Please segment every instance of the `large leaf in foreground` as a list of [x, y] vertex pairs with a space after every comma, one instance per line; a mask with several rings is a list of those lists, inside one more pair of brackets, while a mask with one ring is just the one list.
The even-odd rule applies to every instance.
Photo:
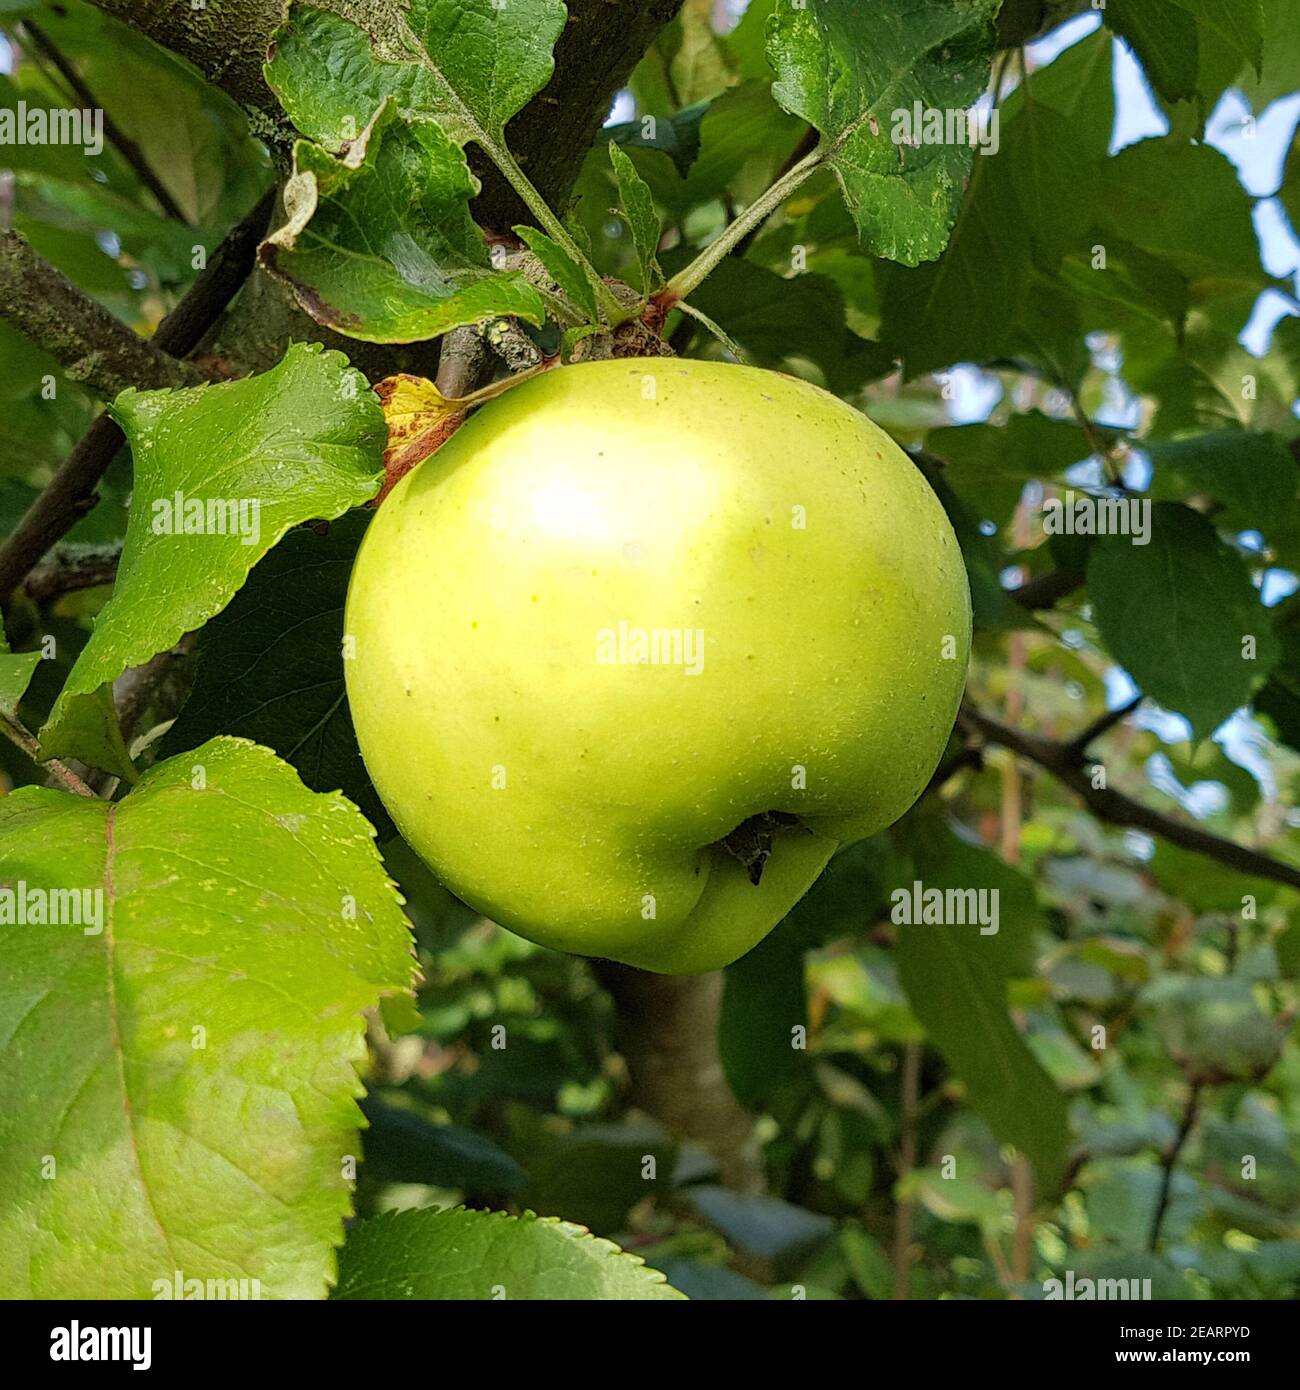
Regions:
[[291, 287], [302, 308], [318, 322], [356, 339], [378, 342], [408, 342], [434, 338], [457, 326], [508, 314], [540, 325], [545, 313], [539, 294], [519, 274], [494, 272], [483, 236], [470, 218], [469, 200], [478, 187], [461, 150], [434, 122], [404, 123], [391, 97], [341, 159], [315, 145], [300, 141], [295, 148], [295, 171], [285, 188], [286, 223], [264, 242], [259, 253], [262, 264]]
[[185, 705], [160, 746], [165, 757], [195, 746], [220, 733], [248, 738], [270, 748], [291, 764], [309, 787], [318, 791], [340, 790], [359, 807], [382, 836], [392, 829], [361, 761], [345, 693], [343, 659], [343, 613], [349, 577], [370, 512], [362, 508], [332, 523], [324, 536], [309, 527], [294, 528], [256, 568], [230, 605], [203, 627], [197, 638], [195, 683]]
[[357, 1153], [364, 1010], [409, 987], [414, 967], [406, 923], [362, 817], [344, 799], [310, 793], [272, 753], [240, 740], [216, 739], [190, 754], [158, 765], [117, 805], [30, 786], [0, 800], [5, 882], [27, 891], [73, 890], [83, 907], [81, 925], [0, 924], [0, 1288], [11, 1298], [150, 1297], [157, 1279], [258, 1279], [263, 1297], [323, 1297], [351, 1199], [342, 1160]]
[[998, 0], [920, 0], [899, 14], [891, 6], [865, 5], [858, 0], [809, 0], [804, 6], [780, 5], [769, 23], [768, 56], [778, 75], [772, 92], [784, 108], [804, 118], [820, 131], [866, 250], [911, 266], [936, 257], [945, 247], [973, 156], [969, 142], [895, 142], [894, 112], [915, 110], [958, 111], [976, 102], [988, 78]]
[[378, 489], [385, 427], [381, 408], [363, 376], [349, 367], [343, 354], [297, 343], [273, 370], [245, 380], [178, 391], [123, 392], [111, 407], [131, 445], [135, 470], [133, 501], [116, 586], [40, 735], [43, 756], [78, 756], [109, 771], [131, 775], [129, 764], [99, 762], [108, 741], [92, 737], [104, 725], [103, 688], [129, 667], [141, 665], [219, 612], [243, 583], [250, 569], [292, 526], [312, 518], [332, 518], [372, 497]]
[[337, 1299], [483, 1300], [670, 1300], [684, 1297], [639, 1258], [560, 1219], [460, 1209], [388, 1212], [351, 1230], [341, 1254]]

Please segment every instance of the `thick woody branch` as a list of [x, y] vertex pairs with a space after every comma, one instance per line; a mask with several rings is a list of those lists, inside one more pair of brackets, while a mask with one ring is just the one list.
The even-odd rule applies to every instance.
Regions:
[[72, 379], [80, 382], [106, 400], [127, 387], [158, 388], [189, 386], [203, 379], [197, 369], [177, 361], [120, 321], [40, 256], [18, 232], [0, 232], [0, 314], [33, 342], [57, 360]]
[[227, 92], [249, 115], [254, 133], [274, 144], [287, 145], [291, 135], [288, 121], [263, 78], [262, 69], [272, 33], [283, 19], [283, 0], [216, 0], [197, 6], [175, 0], [91, 0], [99, 10], [123, 22], [194, 65], [209, 82]]
[[[1156, 810], [1118, 791], [1095, 786], [1077, 739], [1066, 744], [1008, 727], [967, 705], [958, 718], [965, 727], [979, 734], [986, 743], [1001, 746], [1043, 769], [1075, 793], [1097, 818], [1112, 825], [1140, 829], [1178, 846], [1203, 855], [1237, 871], [1300, 889], [1300, 869]], [[1089, 741], [1097, 736], [1096, 728], [1087, 732]]]
[[[660, 30], [679, 10], [684, 0], [568, 0], [568, 22], [555, 47], [555, 70], [549, 85], [510, 121], [506, 132], [508, 145], [522, 169], [552, 208], [566, 204], [587, 153], [617, 93]], [[173, 0], [91, 0], [97, 8], [130, 25], [154, 41], [191, 62], [210, 82], [224, 90], [249, 113], [255, 133], [275, 146], [286, 147], [292, 132], [272, 92], [263, 81], [262, 66], [270, 40], [283, 15], [283, 0], [211, 0], [199, 9]], [[473, 166], [484, 187], [473, 207], [479, 224], [502, 231], [531, 219], [516, 193], [476, 149], [470, 149]], [[397, 5], [377, 6], [357, 0], [321, 0], [322, 5], [370, 29], [390, 27]]]

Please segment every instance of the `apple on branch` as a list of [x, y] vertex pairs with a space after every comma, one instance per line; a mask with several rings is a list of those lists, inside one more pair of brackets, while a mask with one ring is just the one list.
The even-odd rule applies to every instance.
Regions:
[[346, 679], [361, 750], [377, 790], [408, 841], [456, 895], [500, 923], [541, 944], [671, 974], [720, 968], [749, 950], [793, 907], [839, 847], [891, 824], [919, 797], [945, 748], [965, 682], [971, 623], [967, 579], [956, 539], [935, 494], [899, 447], [861, 413], [812, 385], [774, 372], [701, 361], [623, 359], [558, 368], [519, 385], [475, 414], [437, 453], [398, 482], [368, 530], [351, 580], [345, 624], [356, 645]]

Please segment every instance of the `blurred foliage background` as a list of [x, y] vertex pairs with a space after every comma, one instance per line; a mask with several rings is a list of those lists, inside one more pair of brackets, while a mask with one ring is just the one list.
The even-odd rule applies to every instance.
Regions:
[[[526, 944], [448, 897], [367, 801], [415, 925], [423, 971], [419, 1031], [391, 1041], [375, 1022], [359, 1212], [461, 1201], [564, 1216], [618, 1239], [694, 1297], [967, 1298], [1038, 1297], [1053, 1276], [1150, 1278], [1156, 1297], [1300, 1297], [1300, 1053], [1294, 1039], [1300, 933], [1297, 893], [1136, 829], [1102, 824], [1061, 781], [964, 726], [954, 737], [950, 774], [892, 831], [845, 853], [773, 937], [726, 972], [715, 1048], [744, 1136], [682, 1135], [640, 1102], [610, 971]], [[1265, 0], [1257, 53], [1176, 5], [1178, 42], [1150, 43], [1137, 6], [1112, 0], [1106, 18], [1038, 5], [998, 55], [1002, 153], [977, 165], [951, 245], [939, 262], [910, 270], [862, 255], [830, 172], [820, 173], [692, 298], [759, 363], [803, 374], [863, 407], [931, 469], [968, 558], [978, 626], [969, 700], [987, 715], [1061, 743], [1142, 691], [1148, 698], [1093, 748], [1109, 785], [1167, 816], [1300, 868], [1300, 626], [1295, 458], [1300, 309], [1295, 296], [1300, 50], [1289, 0]], [[211, 249], [275, 178], [270, 157], [235, 104], [170, 55], [88, 5], [1, 0], [0, 105], [68, 107], [90, 91], [118, 128], [99, 155], [51, 145], [1, 149], [0, 219], [112, 313], [147, 334], [196, 275], [195, 246]], [[653, 190], [666, 230], [660, 259], [671, 274], [807, 147], [808, 128], [774, 101], [761, 38], [769, 3], [686, 4], [620, 94], [608, 126]], [[1043, 535], [1043, 498], [1116, 484], [1205, 518], [1208, 548], [1122, 626], [1086, 539]], [[0, 533], [9, 530], [94, 415], [90, 394], [0, 322]], [[1235, 674], [1200, 668], [1180, 688], [1168, 667], [1197, 628], [1235, 620], [1216, 557], [1227, 551], [1277, 635], [1267, 677], [1238, 692]], [[890, 921], [890, 893], [914, 880], [1000, 890], [1003, 922], [995, 952], [932, 943]], [[41, 723], [107, 592], [103, 586], [13, 607], [7, 626], [15, 650], [43, 631], [59, 639], [24, 702], [32, 728]], [[575, 212], [605, 273], [625, 273], [631, 260], [602, 137], [581, 172]], [[131, 483], [125, 453], [70, 543], [109, 546], [122, 536]], [[667, 332], [680, 354], [721, 352], [693, 320], [673, 318]], [[234, 343], [267, 288], [252, 284], [224, 337]], [[6, 744], [0, 762], [11, 786], [34, 774]], [[1013, 592], [1048, 578], [1054, 601], [1027, 606]], [[1115, 274], [1091, 275], [1095, 246], [1106, 246]], [[1146, 579], [1122, 574], [1112, 584], [1129, 594]]]

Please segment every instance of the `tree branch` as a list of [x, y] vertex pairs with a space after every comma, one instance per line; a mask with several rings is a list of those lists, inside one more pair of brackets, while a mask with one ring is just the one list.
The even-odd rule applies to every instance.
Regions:
[[84, 108], [101, 111], [104, 134], [152, 195], [167, 216], [185, 225], [191, 225], [191, 219], [187, 217], [145, 158], [138, 145], [121, 128], [90, 90], [74, 66], [37, 24], [28, 19], [23, 21], [22, 30], [34, 48], [57, 70]]
[[114, 582], [122, 547], [117, 542], [105, 544], [59, 546], [28, 574], [24, 587], [28, 595], [36, 604], [69, 593]]
[[[6, 598], [53, 545], [95, 504], [95, 488], [125, 439], [120, 429], [106, 414], [100, 414], [0, 548], [0, 599]], [[243, 283], [253, 265], [256, 247], [267, 227], [275, 191], [268, 191], [253, 209], [225, 238], [203, 271], [157, 329], [150, 343], [140, 343], [156, 356], [182, 357], [196, 347]], [[3, 276], [0, 272], [0, 298], [3, 294]], [[186, 372], [184, 380], [194, 379]]]
[[179, 362], [124, 324], [38, 254], [19, 232], [0, 232], [0, 314], [63, 366], [70, 378], [83, 383], [103, 399], [111, 399], [128, 386], [159, 388], [188, 386], [204, 379], [197, 369]]
[[1017, 588], [1007, 591], [1008, 597], [1027, 610], [1032, 611], [1052, 608], [1058, 601], [1081, 588], [1086, 580], [1083, 574], [1066, 570], [1054, 570], [1029, 581]]
[[1068, 761], [1079, 763], [1086, 762], [1089, 746], [1111, 729], [1121, 723], [1141, 704], [1145, 697], [1140, 692], [1125, 703], [1104, 713], [1064, 745], [1063, 754]]
[[1162, 1176], [1148, 1244], [1149, 1250], [1154, 1254], [1158, 1248], [1162, 1224], [1171, 1193], [1174, 1168], [1197, 1119], [1202, 1091], [1205, 1083], [1203, 1079], [1195, 1078], [1190, 1082], [1188, 1095], [1175, 1139], [1161, 1156]]
[[225, 91], [248, 113], [253, 133], [272, 145], [287, 148], [293, 135], [287, 119], [263, 78], [262, 67], [273, 31], [281, 23], [284, 7], [280, 0], [230, 0], [198, 6], [171, 0], [90, 0], [96, 8], [131, 27], [195, 66], [208, 82]]
[[958, 721], [980, 734], [985, 741], [1005, 748], [1042, 768], [1077, 794], [1096, 818], [1113, 825], [1141, 829], [1172, 844], [1203, 855], [1237, 871], [1300, 889], [1300, 869], [1169, 816], [1112, 789], [1094, 787], [1083, 755], [1069, 743], [1062, 743], [1010, 728], [968, 706], [963, 706]]
[[69, 766], [57, 759], [40, 760], [36, 737], [16, 718], [0, 712], [0, 731], [25, 753], [42, 769], [68, 790], [82, 796], [94, 798], [96, 794]]

